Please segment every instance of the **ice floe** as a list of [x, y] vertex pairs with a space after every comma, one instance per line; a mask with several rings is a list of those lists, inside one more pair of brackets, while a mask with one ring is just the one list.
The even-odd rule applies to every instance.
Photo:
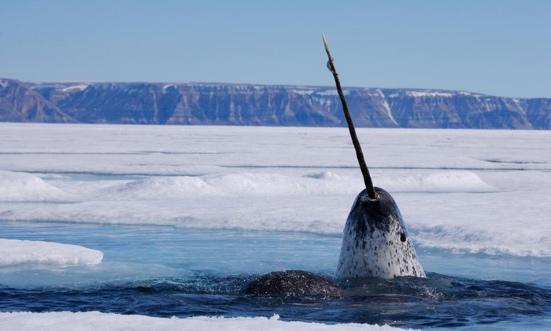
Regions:
[[38, 241], [4, 239], [0, 239], [0, 267], [2, 267], [25, 264], [58, 266], [81, 265], [90, 265], [102, 263], [103, 253], [99, 251], [75, 245]]
[[347, 324], [328, 324], [288, 321], [283, 321], [276, 315], [269, 318], [263, 317], [239, 317], [231, 318], [213, 317], [169, 318], [159, 318], [140, 315], [123, 315], [95, 312], [58, 312], [40, 313], [18, 312], [16, 313], [0, 313], [0, 329], [24, 331], [28, 330], [59, 331], [100, 331], [107, 330], [111, 331], [124, 330], [143, 331], [168, 330], [181, 330], [200, 331], [205, 330], [238, 331], [258, 330], [269, 331], [283, 330], [306, 331], [330, 331], [334, 330], [345, 331], [359, 330], [366, 331], [375, 330], [380, 331], [403, 330], [395, 327], [353, 323]]

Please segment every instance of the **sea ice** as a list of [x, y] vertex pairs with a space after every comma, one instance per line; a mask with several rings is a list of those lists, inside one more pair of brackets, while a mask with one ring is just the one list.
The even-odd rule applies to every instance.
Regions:
[[99, 251], [75, 245], [39, 241], [0, 239], [0, 267], [27, 264], [35, 264], [57, 266], [82, 265], [100, 264], [103, 258], [103, 253]]
[[61, 201], [70, 200], [70, 196], [58, 188], [46, 182], [37, 176], [31, 174], [16, 172], [0, 171], [0, 201]]
[[[340, 234], [355, 195], [362, 189], [362, 180], [346, 128], [290, 128], [199, 126], [146, 126], [4, 124], [0, 129], [0, 220], [21, 221], [53, 221], [91, 223], [172, 225], [182, 227], [301, 231]], [[397, 201], [413, 239], [417, 245], [446, 249], [450, 251], [528, 256], [551, 256], [551, 223], [548, 218], [551, 211], [551, 131], [365, 129], [357, 129], [375, 185], [387, 189]]]
[[334, 330], [345, 331], [359, 330], [366, 331], [375, 330], [380, 331], [403, 330], [386, 325], [382, 326], [352, 323], [348, 324], [329, 324], [301, 322], [291, 322], [279, 320], [279, 316], [275, 315], [271, 318], [261, 317], [248, 318], [244, 317], [228, 318], [216, 317], [168, 318], [159, 318], [140, 315], [123, 315], [95, 312], [81, 312], [75, 313], [67, 312], [34, 313], [26, 312], [0, 313], [0, 329], [24, 331], [28, 330], [57, 331], [100, 331], [107, 330], [111, 331], [124, 330], [143, 331], [168, 330], [190, 330], [194, 331], [211, 330], [239, 331], [256, 330], [270, 331], [283, 330], [306, 331], [330, 331]]

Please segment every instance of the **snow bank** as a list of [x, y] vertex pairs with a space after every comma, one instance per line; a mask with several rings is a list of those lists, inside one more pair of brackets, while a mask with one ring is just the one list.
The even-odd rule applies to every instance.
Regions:
[[[381, 187], [391, 192], [435, 192], [442, 193], [465, 192], [479, 193], [482, 192], [495, 192], [496, 189], [482, 180], [478, 175], [470, 171], [441, 171], [426, 174], [416, 175], [400, 175], [372, 176], [377, 187]], [[340, 175], [329, 171], [305, 175], [308, 177], [319, 179], [325, 181], [326, 185], [330, 183], [335, 188], [333, 193], [338, 194], [358, 192], [358, 189], [362, 189], [363, 180], [359, 177], [349, 177]]]
[[[196, 177], [184, 176], [166, 177], [150, 177], [106, 188], [100, 195], [108, 194], [111, 199], [183, 199], [191, 197], [220, 195], [239, 196], [262, 195], [266, 196], [291, 195], [326, 195], [355, 194], [362, 189], [362, 181], [360, 177], [344, 176], [328, 171], [317, 173], [307, 174], [303, 176], [291, 176], [274, 173], [237, 173]], [[497, 190], [486, 183], [475, 174], [468, 171], [449, 171], [440, 173], [433, 173], [425, 175], [400, 175], [376, 178], [377, 185], [393, 192], [493, 192]]]
[[491, 192], [497, 191], [495, 188], [485, 182], [477, 175], [470, 171], [446, 171], [444, 172], [438, 172], [425, 175], [400, 176], [392, 177], [385, 177], [381, 178], [377, 181], [377, 185], [386, 189], [391, 192], [436, 192], [441, 193], [464, 192], [476, 193]]
[[0, 330], [14, 330], [23, 331], [27, 330], [60, 331], [100, 331], [131, 330], [136, 331], [145, 330], [149, 331], [162, 330], [188, 330], [199, 331], [204, 330], [235, 331], [260, 330], [267, 331], [284, 330], [307, 331], [322, 331], [337, 330], [341, 331], [354, 330], [379, 330], [383, 331], [400, 329], [388, 326], [382, 326], [363, 324], [337, 324], [329, 325], [317, 323], [295, 322], [288, 322], [279, 320], [279, 316], [275, 315], [271, 318], [260, 317], [250, 318], [195, 317], [182, 319], [176, 318], [158, 318], [140, 315], [123, 315], [94, 312], [81, 312], [75, 313], [67, 312], [34, 313], [24, 312], [15, 313], [0, 313]]
[[150, 177], [108, 187], [99, 192], [98, 195], [103, 196], [107, 196], [112, 199], [143, 199], [147, 200], [168, 199], [183, 199], [188, 197], [192, 197], [210, 195], [217, 195], [221, 192], [208, 183], [203, 179], [199, 177], [185, 176], [178, 176], [172, 177], [164, 176], [162, 177]]
[[[61, 186], [64, 190], [47, 182], [38, 176], [26, 173], [0, 171], [0, 202], [47, 201], [54, 202], [83, 200], [138, 200], [183, 199], [200, 196], [207, 196], [296, 195], [315, 194], [324, 195], [355, 194], [362, 189], [360, 176], [347, 176], [328, 171], [308, 174], [301, 176], [293, 176], [274, 173], [232, 173], [220, 175], [190, 176], [154, 176], [111, 184], [90, 181], [79, 182], [77, 187], [71, 187], [64, 178], [55, 185]], [[447, 171], [420, 175], [400, 175], [375, 177], [377, 185], [393, 192], [493, 192], [497, 190], [482, 180], [474, 173], [467, 171]], [[51, 180], [55, 182], [56, 178], [52, 176]]]
[[31, 174], [5, 171], [0, 171], [0, 201], [56, 201], [69, 200], [70, 196], [58, 188], [46, 182], [37, 176]]
[[88, 265], [101, 263], [103, 257], [103, 253], [99, 251], [79, 246], [41, 241], [13, 240], [6, 239], [0, 239], [0, 267], [24, 264], [39, 264], [59, 266], [76, 265]]

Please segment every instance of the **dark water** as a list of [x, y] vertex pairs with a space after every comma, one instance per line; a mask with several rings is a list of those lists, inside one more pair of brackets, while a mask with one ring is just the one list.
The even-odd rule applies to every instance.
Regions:
[[18, 289], [5, 287], [0, 289], [0, 311], [85, 311], [94, 310], [127, 314], [140, 314], [164, 317], [176, 316], [183, 317], [198, 315], [249, 316], [270, 316], [278, 313], [282, 319], [327, 322], [350, 322], [386, 324], [418, 328], [425, 327], [451, 327], [486, 324], [504, 321], [514, 321], [542, 317], [551, 313], [551, 290], [515, 282], [471, 280], [430, 273], [428, 279], [401, 279], [390, 281], [372, 280], [354, 291], [353, 295], [340, 299], [332, 299], [316, 297], [288, 298], [279, 296], [271, 297], [255, 297], [242, 294], [242, 290], [251, 276], [219, 278], [207, 275], [200, 275], [186, 280], [178, 279], [161, 279], [119, 284], [114, 284], [86, 287], [77, 289], [51, 288]]
[[[328, 275], [334, 270], [340, 242], [340, 237], [301, 233], [257, 232], [234, 230], [196, 230], [156, 227], [89, 225], [84, 226], [49, 223], [40, 224], [1, 222], [3, 238], [46, 240], [79, 244], [105, 252], [104, 262], [100, 266], [55, 268], [51, 267], [19, 266], [0, 269], [0, 311], [98, 311], [128, 314], [141, 314], [161, 317], [206, 315], [241, 316], [271, 316], [278, 313], [283, 320], [315, 321], [329, 323], [356, 322], [418, 328], [442, 327], [446, 328], [500, 326], [510, 329], [532, 326], [544, 330], [551, 314], [551, 288], [549, 284], [550, 261], [546, 259], [517, 258], [504, 256], [460, 255], [442, 251], [419, 249], [419, 256], [429, 272], [427, 279], [404, 278], [387, 281], [371, 279], [352, 287], [342, 299], [311, 297], [293, 298], [279, 297], [255, 297], [242, 294], [243, 287], [258, 274], [280, 269], [302, 269]], [[498, 271], [505, 280], [492, 280]]]

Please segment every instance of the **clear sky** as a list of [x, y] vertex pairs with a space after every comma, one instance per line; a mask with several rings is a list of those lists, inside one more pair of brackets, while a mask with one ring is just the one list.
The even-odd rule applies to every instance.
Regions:
[[322, 31], [327, 34], [343, 84], [349, 86], [459, 89], [498, 95], [522, 97], [551, 97], [551, 1], [466, 0], [456, 1], [435, 0], [413, 1], [273, 1], [251, 0], [145, 1], [131, 0], [55, 1], [0, 0], [0, 76], [30, 81], [168, 81], [239, 82], [273, 84], [332, 85], [331, 76], [326, 69], [321, 40]]

